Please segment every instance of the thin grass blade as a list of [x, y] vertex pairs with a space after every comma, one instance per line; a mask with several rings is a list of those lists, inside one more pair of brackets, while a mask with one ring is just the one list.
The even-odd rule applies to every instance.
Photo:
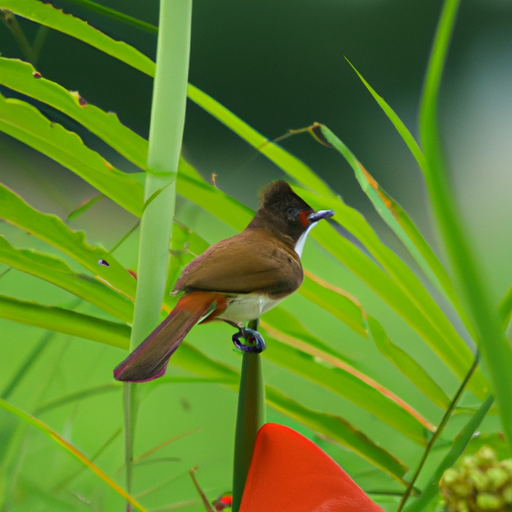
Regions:
[[[378, 468], [384, 471], [400, 481], [406, 469], [403, 464], [352, 426], [342, 419], [325, 413], [313, 411], [306, 408], [282, 394], [280, 391], [267, 385], [265, 389], [267, 404], [280, 411], [316, 432], [320, 433], [341, 444], [366, 459]], [[172, 362], [187, 370], [205, 377], [219, 379], [234, 379], [234, 384], [229, 386], [237, 391], [238, 372], [221, 362], [212, 360], [187, 343], [185, 342], [173, 356]]]
[[382, 471], [388, 474], [403, 484], [402, 478], [407, 470], [406, 466], [388, 452], [374, 443], [366, 436], [340, 417], [311, 410], [291, 399], [273, 387], [266, 386], [267, 403], [277, 410], [298, 421], [312, 430], [329, 438], [356, 453]]
[[65, 0], [69, 3], [75, 4], [88, 10], [100, 14], [105, 17], [113, 19], [122, 22], [131, 26], [150, 33], [158, 33], [158, 27], [118, 11], [89, 0]]
[[502, 324], [503, 330], [505, 331], [507, 327], [510, 322], [512, 315], [512, 286], [510, 286], [503, 298], [501, 300], [498, 307], [499, 314]]
[[512, 346], [504, 336], [499, 317], [490, 299], [490, 295], [482, 270], [473, 253], [459, 214], [449, 180], [443, 156], [437, 116], [439, 92], [442, 76], [460, 0], [445, 0], [433, 44], [425, 81], [421, 104], [419, 124], [421, 141], [429, 170], [425, 176], [430, 199], [442, 240], [458, 286], [461, 291], [469, 317], [473, 320], [483, 361], [488, 370], [503, 429], [509, 448], [512, 447], [512, 377], [510, 370], [512, 366]]
[[0, 235], [0, 262], [49, 282], [95, 305], [123, 322], [130, 323], [133, 315], [133, 302], [99, 279], [85, 274], [75, 273], [62, 259], [32, 250], [22, 250], [14, 248], [4, 237]]
[[425, 274], [441, 293], [447, 297], [457, 309], [461, 309], [455, 290], [449, 276], [439, 260], [409, 217], [399, 204], [386, 193], [368, 172], [344, 143], [323, 124], [321, 130], [328, 142], [343, 155], [352, 168], [361, 187], [372, 202], [376, 210], [401, 241], [408, 250]]
[[85, 201], [81, 204], [66, 217], [66, 221], [70, 221], [78, 219], [80, 216], [90, 209], [90, 208], [104, 197], [103, 194], [99, 194]]
[[32, 65], [18, 60], [0, 57], [0, 84], [20, 93], [40, 101], [65, 114], [81, 124], [108, 144], [126, 158], [142, 169], [146, 168], [147, 152], [147, 141], [122, 124], [115, 113], [108, 113], [91, 104], [87, 103], [75, 93], [69, 91], [58, 84], [43, 77], [35, 79], [34, 74], [35, 70]]
[[0, 317], [16, 322], [46, 329], [96, 341], [116, 347], [125, 349], [129, 346], [130, 327], [125, 324], [117, 323], [91, 316], [54, 306], [45, 306], [32, 301], [26, 301], [3, 295], [0, 295]]
[[58, 216], [42, 213], [33, 208], [18, 195], [0, 183], [0, 218], [30, 233], [62, 251], [97, 276], [132, 299], [135, 295], [136, 280], [111, 254], [101, 247], [89, 245], [86, 241], [84, 233], [71, 230]]
[[420, 147], [408, 129], [391, 107], [388, 104], [370, 85], [361, 74], [349, 60], [346, 56], [345, 59], [355, 72], [392, 123], [408, 147], [422, 171], [426, 172], [427, 165], [426, 160]]
[[66, 405], [102, 394], [120, 390], [122, 386], [119, 382], [112, 382], [110, 383], [86, 389], [60, 397], [50, 402], [48, 402], [38, 407], [34, 412], [37, 417], [52, 410]]
[[478, 409], [455, 438], [454, 443], [447, 454], [435, 470], [422, 492], [420, 497], [416, 499], [404, 508], [404, 512], [419, 512], [427, 509], [426, 508], [437, 495], [439, 491], [439, 482], [445, 470], [452, 466], [460, 456], [494, 402], [493, 396], [489, 395], [482, 403]]
[[[471, 366], [474, 357], [465, 343], [457, 336], [450, 337], [447, 332], [439, 333], [439, 325], [433, 325], [421, 312], [393, 279], [376, 265], [351, 243], [343, 237], [338, 235], [335, 229], [326, 223], [317, 226], [312, 235], [329, 253], [347, 267], [380, 296], [423, 338], [432, 349], [461, 381]], [[488, 383], [481, 372], [477, 371], [470, 384], [471, 389], [480, 399], [488, 390]], [[454, 329], [450, 323], [450, 332]]]
[[67, 441], [54, 430], [40, 420], [26, 413], [20, 409], [0, 398], [0, 407], [17, 416], [27, 423], [31, 425], [48, 436], [92, 471], [110, 487], [133, 505], [138, 510], [142, 512], [148, 512], [146, 508], [139, 503], [115, 482], [74, 446]]
[[146, 74], [150, 75], [154, 74], [155, 65], [150, 59], [128, 44], [114, 40], [89, 25], [84, 21], [71, 15], [54, 8], [51, 4], [39, 2], [38, 0], [0, 0], [0, 8], [8, 10], [15, 14], [46, 26], [76, 38], [132, 66]]
[[[372, 379], [346, 364], [334, 358], [315, 350], [310, 350], [298, 339], [284, 336], [272, 329], [269, 331], [263, 330], [269, 334], [264, 337], [271, 340], [272, 349], [264, 354], [265, 358], [280, 366], [288, 369], [308, 380], [352, 402], [416, 443], [422, 445], [426, 443], [426, 431], [434, 431], [435, 427], [406, 402]], [[317, 358], [332, 366], [328, 367], [318, 362]]]
[[450, 399], [439, 386], [417, 362], [403, 350], [392, 342], [386, 334], [384, 329], [378, 320], [368, 314], [357, 300], [342, 290], [338, 289], [306, 271], [306, 278], [299, 292], [305, 297], [317, 304], [343, 322], [360, 335], [373, 341], [380, 352], [423, 393], [444, 411], [449, 407]]
[[116, 169], [106, 160], [97, 153], [87, 147], [76, 133], [68, 131], [60, 125], [51, 122], [39, 112], [37, 108], [25, 102], [15, 99], [8, 99], [0, 95], [0, 130], [33, 148], [58, 162], [78, 175], [108, 197], [134, 215], [141, 216], [143, 201], [143, 188], [140, 182], [132, 176]]

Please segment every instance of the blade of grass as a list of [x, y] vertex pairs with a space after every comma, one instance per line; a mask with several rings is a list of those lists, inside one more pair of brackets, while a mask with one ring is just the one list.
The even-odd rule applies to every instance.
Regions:
[[107, 18], [110, 18], [127, 24], [133, 27], [143, 30], [147, 32], [156, 34], [158, 31], [158, 27], [118, 11], [99, 4], [90, 0], [66, 0], [66, 2], [80, 6], [92, 12], [95, 12]]
[[512, 316], [512, 285], [511, 285], [501, 300], [498, 307], [499, 314], [502, 324], [503, 331], [505, 331], [509, 323]]
[[373, 317], [369, 315], [358, 301], [347, 293], [323, 281], [309, 272], [305, 270], [305, 280], [299, 291], [299, 293], [324, 309], [343, 322], [360, 335], [373, 341], [380, 352], [405, 376], [434, 403], [444, 410], [449, 407], [450, 399], [439, 386], [417, 362], [403, 350], [390, 340], [381, 324]]
[[[53, 488], [54, 493], [58, 493], [61, 490], [65, 488], [78, 476], [88, 468], [86, 466], [82, 466], [81, 468], [67, 476], [57, 484]], [[120, 427], [113, 432], [113, 433], [98, 449], [93, 455], [90, 459], [93, 462], [113, 443], [122, 432], [122, 428]], [[134, 498], [138, 499], [139, 495]]]
[[165, 441], [154, 447], [138, 457], [134, 458], [134, 463], [138, 463], [142, 461], [148, 457], [162, 448], [182, 438], [197, 432], [202, 429], [199, 428], [195, 429], [178, 435]]
[[[440, 341], [440, 335], [446, 340], [447, 333], [440, 334], [439, 327], [429, 322], [392, 279], [369, 259], [361, 256], [360, 250], [343, 237], [338, 235], [334, 228], [327, 223], [318, 224], [311, 236], [332, 255], [341, 262], [380, 296], [421, 336], [439, 357], [461, 381], [467, 373], [472, 361], [472, 355], [470, 350], [459, 337], [453, 337], [450, 341], [459, 340], [455, 347], [450, 343]], [[488, 385], [482, 373], [478, 370], [470, 385], [471, 391], [480, 398], [484, 398]], [[454, 329], [451, 323], [450, 331]]]
[[54, 430], [43, 422], [2, 399], [0, 399], [0, 407], [17, 416], [27, 423], [31, 425], [52, 439], [67, 451], [90, 469], [102, 480], [116, 492], [125, 498], [129, 503], [142, 512], [147, 512], [147, 509], [139, 503], [83, 454], [77, 448], [67, 441]]
[[40, 406], [34, 411], [34, 415], [38, 416], [59, 407], [79, 401], [105, 393], [115, 391], [120, 389], [122, 385], [116, 382], [112, 382], [110, 383], [86, 389], [60, 397], [50, 402], [48, 402]]
[[491, 303], [482, 272], [471, 249], [456, 207], [455, 200], [448, 179], [445, 163], [442, 155], [437, 116], [437, 109], [440, 84], [455, 20], [460, 0], [445, 0], [434, 41], [428, 66], [421, 103], [419, 126], [421, 140], [428, 165], [428, 171], [425, 176], [430, 199], [442, 240], [457, 283], [463, 295], [465, 305], [478, 333], [478, 343], [485, 365], [488, 370], [503, 429], [509, 448], [512, 447], [512, 379], [510, 371], [512, 367], [512, 347], [505, 338], [497, 314]]
[[134, 215], [141, 216], [143, 187], [132, 175], [126, 174], [116, 169], [106, 160], [85, 145], [78, 135], [65, 129], [61, 125], [51, 122], [33, 106], [23, 101], [15, 99], [8, 99], [0, 94], [0, 130], [53, 159], [74, 172], [101, 192]]
[[37, 237], [62, 251], [116, 289], [124, 293], [130, 298], [135, 297], [136, 281], [120, 263], [106, 250], [98, 246], [92, 246], [87, 243], [83, 232], [77, 232], [72, 230], [57, 216], [39, 212], [26, 203], [23, 199], [4, 185], [0, 184], [0, 217], [12, 224]]
[[67, 222], [77, 219], [83, 214], [87, 211], [95, 204], [104, 197], [103, 193], [96, 196], [85, 201], [70, 213], [68, 215], [66, 219]]
[[143, 169], [147, 166], [147, 141], [121, 123], [115, 113], [108, 113], [91, 104], [82, 104], [79, 97], [58, 84], [43, 77], [36, 79], [34, 77], [35, 68], [30, 64], [14, 59], [0, 57], [0, 84], [22, 94], [38, 100], [65, 114], [81, 124], [112, 147], [131, 162]]
[[402, 497], [397, 512], [401, 511], [412, 492], [415, 483], [426, 461], [431, 450], [443, 431], [455, 408], [466, 388], [478, 365], [478, 356], [477, 356], [469, 372], [457, 391], [451, 402], [450, 407], [445, 413], [441, 421], [434, 434], [430, 440], [414, 473], [409, 483], [407, 488]]
[[[264, 354], [265, 358], [282, 367], [286, 368], [350, 401], [367, 411], [380, 420], [415, 442], [422, 445], [426, 443], [426, 430], [435, 431], [434, 426], [424, 418], [408, 404], [385, 388], [363, 374], [339, 362], [334, 358], [315, 350], [308, 350], [300, 340], [285, 336], [273, 330], [265, 331], [269, 334], [264, 336], [271, 341], [272, 350]], [[316, 357], [335, 367], [329, 369], [317, 362]]]
[[[314, 431], [326, 436], [364, 458], [376, 467], [398, 480], [405, 485], [401, 478], [407, 469], [405, 465], [379, 446], [353, 426], [341, 418], [325, 413], [308, 409], [287, 397], [278, 390], [267, 385], [265, 385], [266, 403]], [[173, 356], [172, 360], [174, 364], [191, 372], [210, 378], [231, 380], [238, 377], [239, 373], [222, 362], [210, 359], [189, 344], [184, 342]], [[230, 388], [237, 390], [237, 384], [232, 384]]]
[[96, 341], [119, 348], [127, 348], [129, 343], [130, 329], [128, 325], [109, 321], [54, 306], [44, 306], [32, 301], [26, 301], [3, 295], [0, 295], [0, 317], [16, 322], [21, 323]]
[[30, 352], [17, 371], [10, 380], [0, 395], [0, 398], [7, 400], [29, 371], [32, 366], [37, 360], [37, 359], [46, 347], [54, 335], [54, 332], [45, 332], [41, 337], [34, 349]]
[[390, 197], [379, 185], [342, 141], [325, 126], [320, 125], [322, 133], [330, 144], [342, 154], [352, 168], [361, 187], [372, 202], [376, 210], [401, 241], [408, 250], [425, 274], [441, 293], [449, 299], [459, 312], [460, 307], [457, 295], [450, 279], [446, 271], [435, 254], [430, 248], [414, 224], [399, 204]]
[[32, 250], [22, 250], [16, 249], [0, 234], [0, 261], [28, 274], [32, 275], [58, 286], [93, 304], [112, 315], [116, 318], [127, 323], [131, 322], [133, 314], [133, 302], [100, 280], [91, 276], [74, 272], [62, 259]]
[[15, 14], [46, 26], [76, 38], [132, 66], [149, 75], [154, 74], [155, 65], [150, 59], [126, 43], [114, 40], [92, 27], [80, 19], [54, 8], [51, 4], [47, 4], [34, 0], [0, 0], [0, 8], [8, 10]]
[[361, 74], [349, 60], [346, 56], [345, 59], [355, 72], [392, 123], [408, 147], [411, 153], [414, 157], [420, 168], [424, 173], [427, 172], [427, 162], [420, 147], [408, 129], [391, 107], [386, 102], [370, 85]]

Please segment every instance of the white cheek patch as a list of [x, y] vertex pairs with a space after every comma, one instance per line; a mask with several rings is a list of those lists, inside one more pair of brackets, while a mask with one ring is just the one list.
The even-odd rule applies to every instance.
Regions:
[[301, 257], [304, 246], [307, 236], [310, 231], [317, 223], [316, 222], [311, 224], [308, 227], [300, 237], [297, 242], [294, 249], [300, 258]]

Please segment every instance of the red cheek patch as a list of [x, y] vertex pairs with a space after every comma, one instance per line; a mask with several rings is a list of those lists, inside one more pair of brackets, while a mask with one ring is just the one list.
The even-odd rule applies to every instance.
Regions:
[[310, 223], [308, 219], [309, 215], [311, 215], [312, 211], [308, 211], [305, 210], [301, 211], [300, 211], [298, 216], [301, 223], [304, 227], [307, 227]]

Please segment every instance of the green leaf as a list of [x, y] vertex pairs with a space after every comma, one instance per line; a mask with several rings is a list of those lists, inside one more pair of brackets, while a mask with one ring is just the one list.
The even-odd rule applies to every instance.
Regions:
[[101, 470], [89, 459], [74, 446], [50, 427], [40, 420], [26, 413], [20, 409], [0, 398], [0, 407], [17, 416], [27, 423], [39, 430], [52, 439], [69, 453], [90, 469], [102, 480], [116, 492], [122, 496], [141, 512], [147, 512], [147, 510], [107, 475]]
[[92, 12], [98, 13], [105, 17], [107, 17], [127, 24], [150, 33], [158, 33], [158, 27], [154, 25], [144, 22], [138, 19], [115, 10], [104, 6], [90, 0], [67, 0], [67, 2], [80, 6]]
[[421, 141], [428, 166], [428, 171], [425, 177], [431, 203], [450, 264], [457, 283], [464, 297], [469, 316], [472, 320], [477, 334], [477, 343], [482, 355], [483, 362], [488, 372], [500, 415], [503, 429], [508, 445], [512, 450], [512, 376], [510, 370], [512, 366], [512, 347], [509, 341], [505, 338], [496, 309], [491, 300], [489, 288], [485, 277], [472, 249], [457, 208], [457, 203], [450, 184], [447, 170], [443, 155], [437, 115], [438, 98], [443, 71], [458, 10], [460, 0], [445, 0], [436, 31], [426, 75], [420, 110], [419, 127]]
[[399, 204], [386, 193], [362, 165], [348, 147], [323, 124], [321, 130], [328, 142], [343, 155], [352, 168], [361, 187], [372, 202], [376, 210], [405, 246], [423, 271], [440, 292], [449, 298], [459, 312], [461, 308], [457, 296], [447, 272], [414, 224]]
[[84, 233], [71, 230], [59, 217], [39, 212], [26, 203], [23, 199], [0, 183], [0, 217], [12, 224], [34, 235], [67, 254], [94, 274], [130, 298], [135, 296], [136, 281], [122, 265], [109, 253], [105, 249], [87, 244]]
[[[311, 235], [317, 242], [339, 261], [359, 277], [404, 319], [427, 343], [454, 373], [462, 381], [473, 361], [472, 353], [440, 308], [435, 302], [412, 271], [387, 247], [381, 242], [361, 214], [342, 203], [340, 199], [333, 200], [321, 199], [305, 191], [299, 191], [306, 201], [316, 208], [320, 201], [325, 207], [336, 209], [336, 219], [342, 219], [344, 227], [360, 240], [383, 267], [385, 272], [350, 242], [338, 233], [329, 223], [319, 223]], [[488, 385], [481, 372], [477, 372], [470, 385], [472, 390], [479, 398], [483, 398], [488, 390]]]
[[374, 443], [366, 436], [340, 417], [325, 413], [318, 412], [307, 408], [283, 394], [278, 390], [270, 386], [266, 386], [267, 403], [277, 410], [298, 421], [315, 432], [325, 436], [346, 447], [368, 461], [376, 467], [389, 474], [400, 482], [407, 469], [402, 463], [388, 452]]
[[0, 234], [0, 261], [10, 266], [56, 285], [97, 306], [122, 321], [130, 324], [133, 314], [133, 302], [96, 277], [74, 272], [64, 261], [55, 257], [31, 250], [22, 250], [16, 249]]
[[450, 406], [450, 400], [440, 387], [414, 359], [390, 340], [381, 324], [374, 318], [367, 313], [358, 301], [347, 293], [323, 281], [306, 271], [305, 280], [299, 291], [302, 295], [315, 303], [343, 322], [360, 335], [373, 341], [380, 352], [423, 393], [444, 411]]
[[32, 301], [26, 301], [3, 295], [0, 295], [0, 317], [13, 321], [71, 335], [96, 341], [119, 348], [127, 348], [129, 344], [130, 329], [128, 325], [109, 321], [54, 306], [45, 306]]
[[501, 300], [498, 307], [499, 315], [502, 322], [502, 326], [504, 331], [505, 331], [509, 323], [512, 316], [512, 286], [510, 286], [503, 298]]
[[15, 14], [46, 26], [76, 38], [132, 66], [149, 75], [154, 75], [155, 64], [147, 57], [131, 46], [123, 42], [113, 40], [101, 32], [95, 29], [80, 19], [56, 9], [50, 4], [41, 2], [37, 0], [0, 0], [0, 8], [9, 10]]
[[31, 64], [15, 59], [0, 57], [0, 84], [18, 92], [42, 102], [65, 114], [78, 122], [103, 140], [126, 158], [143, 169], [146, 167], [147, 149], [147, 141], [122, 124], [115, 113], [107, 113], [95, 106], [84, 102], [77, 92], [70, 92], [58, 84], [42, 77], [37, 79], [33, 76], [35, 69]]
[[[314, 431], [326, 436], [348, 448], [367, 460], [378, 468], [400, 480], [406, 470], [405, 466], [399, 461], [373, 442], [344, 420], [336, 416], [310, 410], [295, 402], [270, 386], [265, 386], [266, 403], [296, 420]], [[189, 344], [184, 342], [172, 357], [171, 362], [191, 372], [210, 378], [228, 380], [234, 379], [239, 380], [239, 372], [220, 362], [210, 359]], [[238, 385], [229, 386], [236, 390]]]
[[[348, 400], [370, 413], [402, 434], [420, 445], [424, 445], [427, 440], [425, 436], [427, 429], [432, 431], [436, 428], [423, 418], [413, 408], [384, 387], [350, 366], [316, 351], [306, 352], [304, 345], [299, 339], [288, 340], [298, 348], [278, 341], [279, 337], [271, 329], [272, 337], [264, 334], [266, 339], [270, 340], [271, 348], [262, 354], [265, 358], [282, 367], [286, 368], [310, 381], [315, 383]], [[328, 367], [316, 361], [318, 358], [335, 367]]]
[[346, 60], [356, 73], [362, 82], [390, 120], [408, 147], [423, 172], [426, 172], [427, 165], [426, 160], [419, 145], [405, 125], [391, 107], [386, 102], [369, 84], [350, 61], [345, 57]]
[[489, 395], [455, 438], [452, 446], [449, 451], [435, 470], [422, 492], [421, 496], [404, 508], [404, 512], [419, 512], [425, 510], [427, 506], [437, 495], [439, 491], [439, 482], [445, 470], [452, 466], [460, 456], [494, 402], [493, 396]]
[[84, 213], [88, 210], [95, 204], [104, 197], [102, 193], [96, 196], [89, 199], [85, 201], [81, 204], [66, 217], [66, 221], [76, 220]]
[[101, 192], [134, 215], [141, 216], [143, 201], [143, 187], [138, 181], [129, 175], [119, 171], [97, 153], [86, 147], [78, 135], [65, 129], [60, 125], [51, 122], [34, 107], [25, 102], [15, 99], [7, 99], [0, 95], [0, 130], [41, 152], [74, 172]]

